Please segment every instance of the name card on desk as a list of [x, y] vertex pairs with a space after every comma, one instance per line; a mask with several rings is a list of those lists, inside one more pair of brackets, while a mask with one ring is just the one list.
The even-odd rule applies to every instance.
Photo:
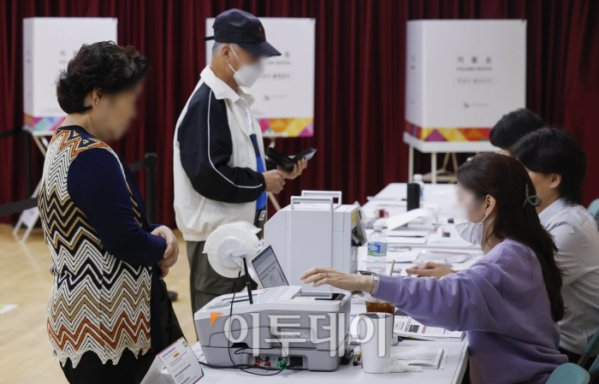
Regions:
[[158, 356], [164, 364], [176, 384], [192, 384], [197, 382], [205, 375], [194, 353], [184, 338], [182, 337], [158, 354]]

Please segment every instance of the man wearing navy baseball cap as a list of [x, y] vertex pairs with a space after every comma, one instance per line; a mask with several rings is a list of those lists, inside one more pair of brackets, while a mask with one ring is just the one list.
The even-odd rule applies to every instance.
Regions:
[[255, 56], [262, 57], [281, 56], [280, 52], [267, 42], [264, 29], [260, 20], [251, 14], [237, 9], [232, 9], [219, 14], [213, 25], [214, 32], [214, 36], [205, 37], [204, 41], [213, 40], [219, 43], [234, 43]]
[[[237, 9], [231, 9], [218, 15], [213, 25], [214, 35], [203, 40], [214, 40], [211, 63], [202, 71], [200, 80], [178, 119], [174, 140], [174, 161], [175, 209], [177, 224], [186, 241], [191, 272], [190, 285], [193, 314], [216, 296], [232, 292], [236, 279], [224, 277], [214, 271], [203, 251], [205, 240], [220, 225], [236, 221], [246, 221], [262, 229], [266, 218], [267, 192], [278, 193], [283, 189], [286, 179], [294, 179], [303, 171], [307, 164], [305, 159], [298, 161], [291, 173], [279, 168], [275, 164], [265, 160], [261, 129], [251, 113], [250, 107], [254, 101], [248, 90], [263, 74], [263, 58], [280, 55], [279, 51], [267, 42], [264, 28], [260, 20], [251, 14]], [[244, 288], [239, 284], [238, 289]]]

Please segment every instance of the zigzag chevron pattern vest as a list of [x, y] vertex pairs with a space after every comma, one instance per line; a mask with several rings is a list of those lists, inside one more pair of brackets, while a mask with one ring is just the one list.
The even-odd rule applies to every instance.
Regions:
[[[50, 341], [55, 354], [63, 365], [68, 357], [75, 367], [83, 354], [88, 351], [94, 351], [104, 364], [110, 359], [116, 364], [126, 348], [137, 354], [146, 352], [151, 346], [150, 333], [150, 307], [151, 267], [134, 266], [116, 258], [104, 249], [97, 233], [69, 195], [67, 188], [69, 168], [74, 159], [85, 150], [105, 150], [112, 153], [118, 161], [118, 156], [104, 143], [96, 139], [84, 138], [74, 130], [57, 130], [49, 146], [44, 164], [43, 179], [38, 202], [45, 239], [52, 256], [51, 272], [53, 276], [53, 285], [47, 309], [47, 327]], [[141, 225], [141, 217], [130, 191], [137, 222]]]

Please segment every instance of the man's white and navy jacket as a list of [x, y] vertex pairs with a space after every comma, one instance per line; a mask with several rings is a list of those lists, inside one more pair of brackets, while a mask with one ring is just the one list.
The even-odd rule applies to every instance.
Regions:
[[234, 103], [242, 96], [250, 106], [253, 101], [252, 96], [241, 91], [237, 93], [216, 76], [210, 68], [206, 67], [202, 72], [200, 80], [178, 119], [174, 139], [174, 205], [177, 225], [186, 241], [204, 241], [219, 226], [229, 222], [242, 220], [253, 223], [255, 218], [257, 205], [266, 205], [265, 182], [262, 173], [265, 169], [263, 142], [260, 127], [255, 119], [251, 119], [255, 134], [250, 135], [239, 112]]

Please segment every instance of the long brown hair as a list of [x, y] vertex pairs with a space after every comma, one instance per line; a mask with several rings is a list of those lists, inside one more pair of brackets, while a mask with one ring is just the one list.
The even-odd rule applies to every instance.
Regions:
[[535, 188], [524, 166], [517, 159], [494, 153], [488, 153], [476, 156], [459, 168], [457, 174], [458, 182], [465, 188], [472, 191], [481, 197], [491, 195], [496, 201], [497, 215], [492, 224], [492, 231], [488, 236], [494, 235], [501, 239], [508, 237], [526, 245], [534, 251], [540, 264], [545, 285], [550, 300], [552, 317], [555, 322], [563, 319], [564, 305], [561, 293], [562, 281], [562, 273], [554, 258], [557, 249], [550, 234], [541, 225], [538, 215], [534, 207], [526, 198], [527, 186], [529, 196], [535, 194]]

